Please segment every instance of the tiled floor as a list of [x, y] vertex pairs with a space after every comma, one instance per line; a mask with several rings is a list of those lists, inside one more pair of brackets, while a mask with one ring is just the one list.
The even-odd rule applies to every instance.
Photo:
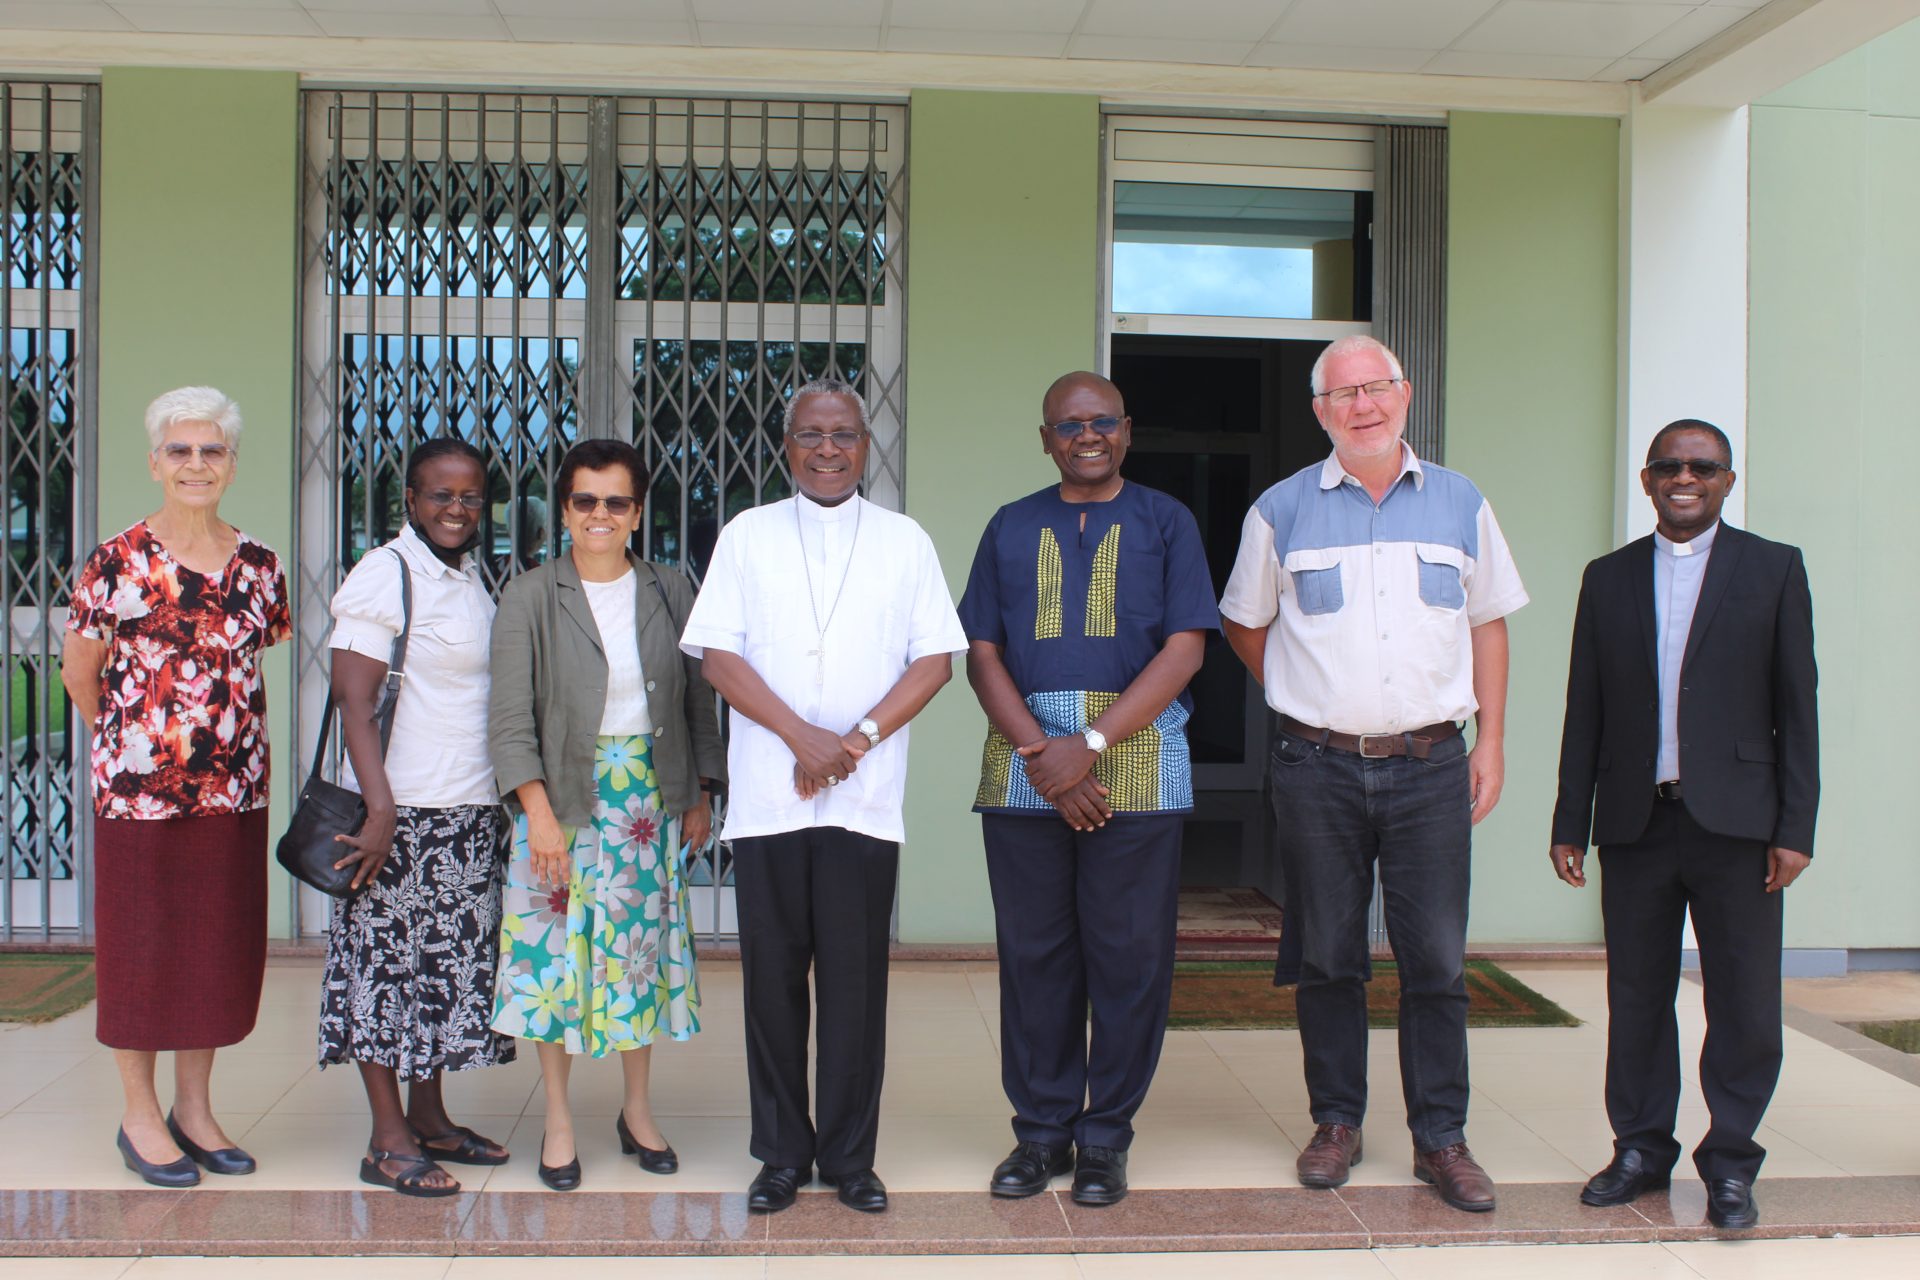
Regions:
[[[1605, 992], [1600, 969], [1575, 965], [1510, 966], [1518, 976], [1584, 1020], [1578, 1028], [1472, 1031], [1472, 1147], [1502, 1187], [1502, 1211], [1483, 1219], [1446, 1210], [1413, 1182], [1391, 1030], [1373, 1035], [1367, 1158], [1338, 1197], [1299, 1191], [1291, 1173], [1297, 1147], [1309, 1134], [1297, 1032], [1172, 1032], [1137, 1134], [1130, 1171], [1138, 1195], [1115, 1211], [1085, 1212], [1049, 1196], [1013, 1207], [978, 1193], [1011, 1139], [997, 1073], [997, 980], [990, 964], [895, 965], [879, 1171], [897, 1195], [895, 1211], [880, 1221], [849, 1214], [822, 1194], [771, 1220], [733, 1221], [750, 1174], [738, 966], [716, 961], [702, 966], [704, 1031], [690, 1042], [655, 1049], [655, 1109], [682, 1158], [682, 1173], [660, 1180], [619, 1159], [611, 1131], [620, 1096], [614, 1063], [579, 1063], [573, 1080], [587, 1192], [648, 1192], [650, 1197], [578, 1193], [561, 1208], [534, 1179], [545, 1106], [534, 1061], [450, 1077], [447, 1094], [458, 1118], [509, 1145], [514, 1159], [500, 1169], [454, 1169], [478, 1196], [425, 1204], [365, 1191], [354, 1175], [368, 1134], [358, 1076], [312, 1066], [318, 967], [306, 962], [271, 967], [256, 1033], [217, 1059], [215, 1093], [229, 1132], [261, 1160], [257, 1176], [209, 1183], [184, 1197], [138, 1190], [112, 1148], [119, 1093], [110, 1055], [93, 1043], [91, 1010], [43, 1026], [0, 1025], [0, 1196], [14, 1216], [0, 1211], [0, 1245], [41, 1232], [90, 1238], [79, 1216], [126, 1225], [156, 1214], [142, 1251], [226, 1239], [242, 1252], [275, 1253], [297, 1245], [311, 1215], [336, 1222], [339, 1241], [381, 1239], [380, 1222], [409, 1253], [459, 1235], [481, 1253], [529, 1237], [722, 1241], [742, 1250], [819, 1240], [821, 1248], [860, 1252], [959, 1247], [1067, 1254], [994, 1259], [996, 1278], [1203, 1274], [1214, 1280], [1271, 1272], [1278, 1255], [1169, 1256], [1097, 1257], [1085, 1249], [1138, 1249], [1160, 1237], [1205, 1249], [1218, 1214], [1237, 1215], [1240, 1247], [1266, 1239], [1416, 1246], [1457, 1239], [1658, 1241], [1553, 1247], [1552, 1269], [1563, 1275], [1728, 1275], [1737, 1256], [1741, 1280], [1847, 1269], [1848, 1275], [1920, 1275], [1920, 1240], [1686, 1243], [1703, 1232], [1698, 1184], [1678, 1182], [1671, 1199], [1615, 1219], [1573, 1203], [1577, 1182], [1607, 1159], [1610, 1139], [1601, 1103]], [[1761, 1140], [1771, 1152], [1758, 1192], [1764, 1218], [1809, 1233], [1920, 1222], [1920, 1087], [1790, 1028], [1786, 1070]], [[1315, 1254], [1309, 1276], [1406, 1276], [1547, 1274], [1539, 1248], [1379, 1248]], [[927, 1258], [881, 1271], [833, 1257], [811, 1271], [802, 1259], [718, 1258], [649, 1263], [651, 1276], [967, 1275], [970, 1258]], [[103, 1258], [0, 1262], [0, 1276], [219, 1275], [215, 1263]], [[368, 1262], [356, 1278], [527, 1276], [537, 1262], [419, 1257]], [[1690, 1145], [1707, 1123], [1693, 1074], [1702, 1022], [1697, 987], [1684, 986], [1680, 1005], [1687, 1087], [1679, 1137]], [[297, 1260], [275, 1258], [267, 1275], [304, 1275]], [[66, 1200], [45, 1189], [130, 1193]], [[565, 1264], [569, 1278], [601, 1270], [584, 1258]], [[575, 1221], [576, 1237], [554, 1230], [556, 1214]]]

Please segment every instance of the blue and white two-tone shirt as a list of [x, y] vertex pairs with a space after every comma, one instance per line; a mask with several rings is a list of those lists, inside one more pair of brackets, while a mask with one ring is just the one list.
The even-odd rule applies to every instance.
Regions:
[[1267, 629], [1263, 669], [1268, 705], [1308, 725], [1354, 734], [1398, 734], [1443, 721], [1464, 721], [1478, 709], [1472, 686], [1471, 628], [1497, 620], [1526, 604], [1528, 597], [1489, 504], [1466, 477], [1438, 465], [1422, 464], [1403, 441], [1401, 473], [1378, 505], [1333, 455], [1271, 487], [1257, 499], [1244, 521], [1240, 549], [1220, 606], [1223, 616], [1243, 626]]

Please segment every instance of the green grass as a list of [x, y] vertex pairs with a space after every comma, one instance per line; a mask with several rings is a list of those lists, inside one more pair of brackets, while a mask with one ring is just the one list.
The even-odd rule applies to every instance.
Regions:
[[[24, 735], [30, 722], [29, 715], [38, 711], [40, 691], [33, 687], [33, 676], [23, 663], [15, 661], [10, 672], [9, 689], [12, 735], [16, 737]], [[48, 677], [52, 683], [52, 727], [63, 732], [67, 723], [67, 698], [64, 688], [59, 684], [57, 669]]]
[[1920, 1055], [1920, 1019], [1898, 1020], [1846, 1024], [1861, 1034], [1904, 1053]]

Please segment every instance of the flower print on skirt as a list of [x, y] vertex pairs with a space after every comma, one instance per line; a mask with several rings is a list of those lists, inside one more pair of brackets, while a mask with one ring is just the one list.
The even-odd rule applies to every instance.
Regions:
[[660, 1035], [683, 1041], [699, 1030], [697, 985], [687, 889], [679, 857], [677, 824], [663, 811], [646, 736], [600, 736], [595, 743], [596, 802], [590, 824], [567, 831], [572, 855], [568, 884], [554, 889], [543, 884], [533, 875], [525, 815], [515, 817], [513, 846], [506, 877], [493, 1028], [518, 1038], [562, 1044], [570, 1052], [600, 1056], [647, 1045]]

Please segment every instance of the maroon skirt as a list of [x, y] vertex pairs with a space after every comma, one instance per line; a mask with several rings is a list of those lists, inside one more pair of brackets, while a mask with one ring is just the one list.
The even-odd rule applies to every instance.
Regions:
[[264, 808], [237, 814], [153, 820], [95, 818], [94, 863], [98, 1040], [111, 1048], [149, 1051], [217, 1048], [241, 1042], [255, 1025], [262, 987], [266, 953], [268, 811]]

